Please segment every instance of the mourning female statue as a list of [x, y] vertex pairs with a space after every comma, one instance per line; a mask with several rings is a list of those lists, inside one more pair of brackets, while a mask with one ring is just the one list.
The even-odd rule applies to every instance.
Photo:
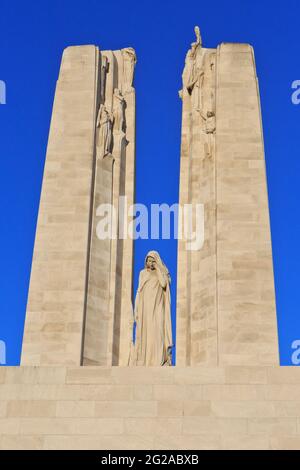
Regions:
[[167, 268], [161, 259], [159, 253], [155, 251], [149, 251], [145, 259], [145, 267], [140, 271], [138, 290], [136, 295], [134, 313], [134, 319], [136, 323], [136, 336], [135, 343], [131, 350], [131, 357], [128, 365], [145, 366], [167, 366], [171, 365], [172, 340], [171, 315], [170, 284], [171, 280], [169, 272]]

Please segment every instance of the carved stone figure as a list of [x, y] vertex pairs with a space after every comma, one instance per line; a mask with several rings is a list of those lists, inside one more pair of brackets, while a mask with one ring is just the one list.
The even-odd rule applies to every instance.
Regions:
[[125, 91], [129, 91], [132, 89], [135, 65], [137, 61], [135, 51], [133, 48], [125, 48], [121, 50], [123, 58], [123, 77], [124, 89]]
[[106, 155], [111, 154], [112, 150], [113, 142], [113, 116], [106, 108], [102, 103], [99, 109], [96, 126], [99, 130], [97, 142], [97, 154], [100, 158], [104, 158]]
[[200, 30], [198, 26], [195, 26], [196, 41], [191, 44], [191, 47], [187, 53], [185, 61], [185, 65], [182, 77], [184, 88], [185, 86], [190, 94], [191, 94], [194, 86], [197, 81], [201, 79], [201, 77], [204, 73], [201, 62], [201, 57], [202, 41], [200, 33]]
[[125, 100], [122, 95], [120, 90], [117, 87], [114, 91], [113, 100], [113, 106], [114, 124], [114, 128], [116, 131], [120, 131], [125, 132], [126, 130], [125, 111], [125, 107], [126, 103]]
[[100, 78], [100, 97], [101, 103], [104, 103], [105, 99], [105, 95], [106, 79], [106, 75], [108, 71], [109, 65], [108, 60], [106, 56], [102, 55], [101, 65]]
[[135, 301], [134, 316], [136, 324], [136, 339], [135, 344], [131, 351], [132, 357], [128, 364], [139, 366], [166, 366], [171, 365], [172, 347], [171, 309], [170, 288], [171, 277], [167, 268], [161, 259], [159, 253], [155, 251], [149, 251], [145, 259], [145, 268], [140, 272], [138, 289]]
[[202, 47], [202, 40], [199, 26], [195, 26], [194, 31], [195, 31], [196, 39], [196, 43], [194, 44], [200, 45], [198, 46]]
[[215, 117], [215, 113], [212, 111], [207, 111], [206, 115], [200, 110], [199, 109], [202, 119], [203, 119], [205, 123], [204, 132], [208, 134], [212, 134], [215, 132], [216, 128]]
[[205, 134], [207, 134], [206, 142], [204, 143], [205, 155], [207, 158], [211, 158], [213, 154], [214, 142], [214, 134], [216, 130], [216, 126], [215, 113], [212, 111], [207, 111], [206, 114], [200, 109], [196, 110], [199, 111], [202, 119], [204, 123], [203, 130]]

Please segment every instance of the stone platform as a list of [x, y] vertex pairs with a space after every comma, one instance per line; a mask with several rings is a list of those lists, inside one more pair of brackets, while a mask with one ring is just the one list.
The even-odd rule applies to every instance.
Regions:
[[231, 366], [214, 368], [198, 367], [143, 368], [99, 367], [25, 367], [0, 367], [0, 449], [135, 449], [284, 449], [300, 449], [300, 367], [245, 367]]

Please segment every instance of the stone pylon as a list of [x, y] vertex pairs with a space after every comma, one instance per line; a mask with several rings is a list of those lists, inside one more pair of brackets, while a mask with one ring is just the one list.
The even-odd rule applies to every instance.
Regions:
[[[133, 240], [122, 236], [123, 224], [126, 207], [134, 202], [135, 148], [135, 91], [132, 85], [136, 59], [134, 50], [130, 48], [114, 51], [101, 51], [94, 45], [69, 47], [64, 51], [55, 95], [44, 173], [31, 274], [21, 364], [26, 365], [77, 365], [84, 364], [108, 366], [126, 364], [129, 345], [129, 324], [132, 312], [133, 278]], [[112, 236], [105, 237], [99, 216], [105, 215], [105, 208], [111, 205], [114, 209], [106, 216], [109, 220], [107, 231], [113, 231]]]
[[222, 43], [215, 49], [203, 48], [199, 29], [195, 28], [197, 37], [187, 54], [183, 75], [183, 87], [180, 93], [183, 102], [180, 177], [180, 204], [204, 204], [204, 243], [199, 249], [188, 250], [184, 239], [178, 241], [177, 292], [177, 365], [279, 365], [276, 314], [267, 188], [259, 92], [253, 49], [249, 44]]

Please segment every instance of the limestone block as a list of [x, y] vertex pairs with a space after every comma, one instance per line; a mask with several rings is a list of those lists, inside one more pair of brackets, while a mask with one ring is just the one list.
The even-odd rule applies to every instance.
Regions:
[[[164, 368], [151, 368], [141, 367], [127, 379], [124, 372], [132, 369], [115, 367], [64, 367], [55, 369], [51, 367], [6, 367], [3, 376], [7, 378], [0, 388], [0, 449], [7, 449], [169, 449], [251, 449], [299, 449], [300, 417], [299, 385], [297, 379], [299, 369], [295, 367], [288, 368], [260, 366], [227, 366], [216, 368], [199, 367], [181, 368], [173, 367], [166, 369], [167, 380], [160, 371]], [[149, 370], [153, 383], [148, 383]]]

